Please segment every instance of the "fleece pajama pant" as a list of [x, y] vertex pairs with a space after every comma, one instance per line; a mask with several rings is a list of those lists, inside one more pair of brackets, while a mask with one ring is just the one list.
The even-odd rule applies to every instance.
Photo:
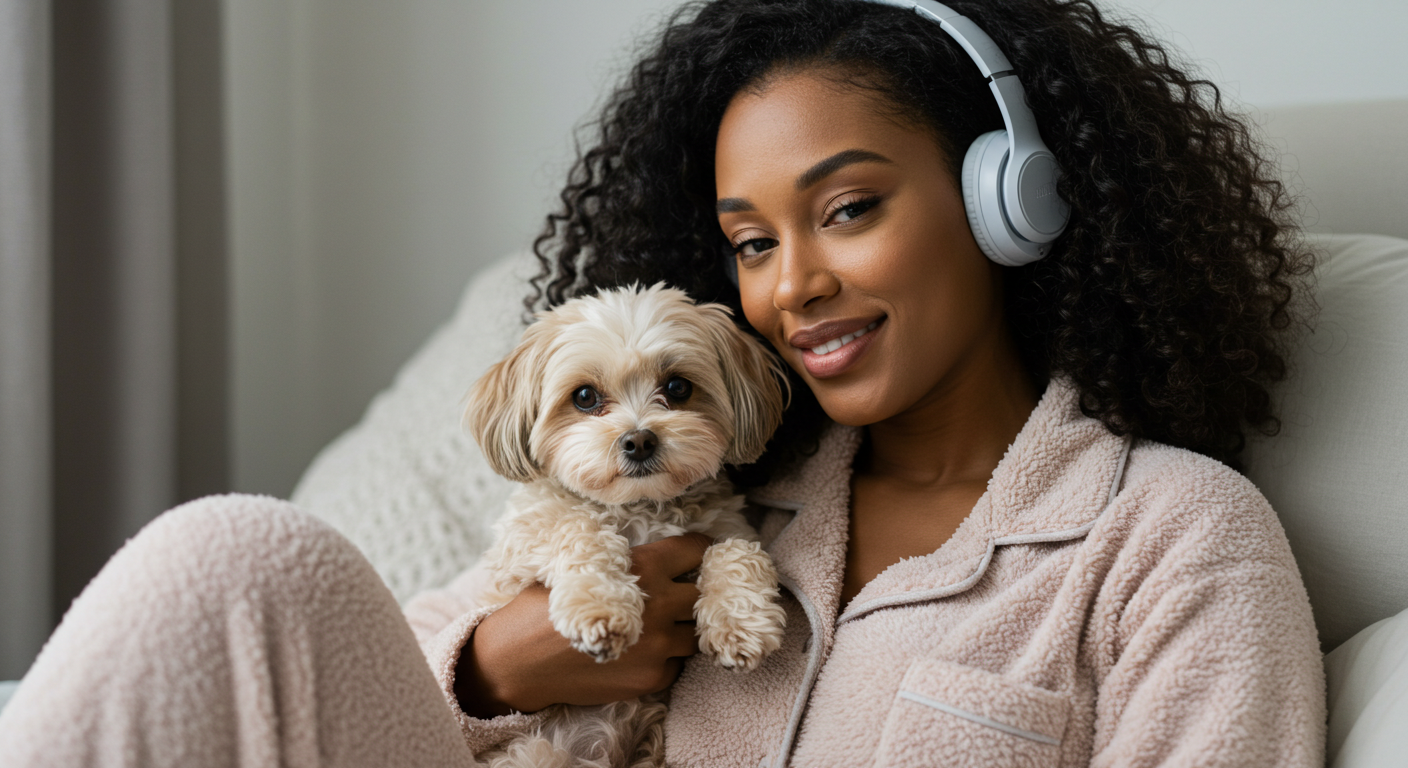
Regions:
[[185, 768], [253, 766], [470, 766], [474, 764], [456, 722], [394, 598], [356, 547], [323, 523], [284, 502], [265, 497], [222, 496], [192, 502], [162, 515], [116, 554], [72, 606], [0, 718], [0, 766], [181, 766]]

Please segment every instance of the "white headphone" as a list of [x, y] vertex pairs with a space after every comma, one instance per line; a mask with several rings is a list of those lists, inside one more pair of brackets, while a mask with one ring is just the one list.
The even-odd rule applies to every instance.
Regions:
[[980, 135], [966, 151], [961, 173], [966, 212], [977, 244], [992, 261], [1004, 266], [1020, 266], [1044, 258], [1069, 221], [1069, 207], [1055, 191], [1060, 171], [1054, 156], [1044, 144], [1013, 67], [991, 38], [968, 18], [934, 0], [868, 0], [875, 3], [908, 8], [937, 23], [969, 54], [989, 83], [1007, 127]]

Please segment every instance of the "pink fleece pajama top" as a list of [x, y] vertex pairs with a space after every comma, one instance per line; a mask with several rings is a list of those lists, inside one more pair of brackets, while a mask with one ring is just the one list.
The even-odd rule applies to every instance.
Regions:
[[[839, 601], [848, 535], [849, 478], [861, 430], [833, 425], [815, 454], [789, 475], [749, 494], [764, 539], [782, 577], [789, 626], [782, 647], [751, 674], [734, 673], [695, 655], [673, 688], [666, 726], [667, 764], [674, 766], [1320, 766], [1323, 762], [1325, 707], [1321, 657], [1306, 592], [1278, 519], [1254, 485], [1225, 465], [1185, 450], [1116, 436], [1080, 412], [1074, 388], [1059, 379], [1051, 385], [994, 472], [986, 493], [950, 540], [933, 553], [893, 564], [843, 607]], [[446, 589], [419, 596], [406, 614], [471, 748], [480, 753], [538, 721], [532, 713], [477, 721], [460, 711], [453, 697], [454, 669], [461, 649], [487, 610], [476, 605], [477, 573], [471, 570]]]

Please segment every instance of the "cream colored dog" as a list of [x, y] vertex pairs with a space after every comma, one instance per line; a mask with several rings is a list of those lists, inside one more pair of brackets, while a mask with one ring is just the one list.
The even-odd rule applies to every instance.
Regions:
[[[721, 474], [721, 466], [755, 461], [783, 416], [782, 364], [761, 343], [740, 331], [721, 304], [695, 304], [681, 291], [660, 286], [624, 288], [570, 301], [537, 317], [516, 349], [474, 384], [466, 418], [487, 459], [500, 474], [525, 484], [512, 498], [495, 543], [485, 557], [494, 581], [486, 602], [502, 605], [535, 581], [550, 587], [549, 613], [555, 628], [578, 649], [602, 662], [614, 659], [640, 638], [645, 596], [631, 573], [631, 547], [687, 532], [700, 532], [716, 540], [704, 553], [697, 584], [701, 594], [694, 608], [700, 649], [724, 666], [750, 671], [780, 644], [785, 615], [778, 603], [777, 573], [742, 513], [743, 500]], [[557, 707], [541, 731], [515, 742], [489, 760], [492, 766], [643, 766], [661, 763], [664, 704], [649, 698], [600, 707]]]

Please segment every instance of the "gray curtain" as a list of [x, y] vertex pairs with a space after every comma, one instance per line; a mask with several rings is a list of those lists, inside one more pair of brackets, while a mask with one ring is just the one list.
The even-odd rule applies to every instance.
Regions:
[[0, 502], [0, 679], [21, 676], [58, 618], [111, 554], [147, 521], [182, 500], [223, 490], [227, 482], [225, 269], [219, 0], [0, 0], [0, 256]]
[[53, 608], [51, 601], [50, 435], [48, 430], [50, 362], [48, 227], [49, 165], [49, 4], [40, 0], [0, 0], [0, 678], [13, 677], [24, 669], [47, 635]]

